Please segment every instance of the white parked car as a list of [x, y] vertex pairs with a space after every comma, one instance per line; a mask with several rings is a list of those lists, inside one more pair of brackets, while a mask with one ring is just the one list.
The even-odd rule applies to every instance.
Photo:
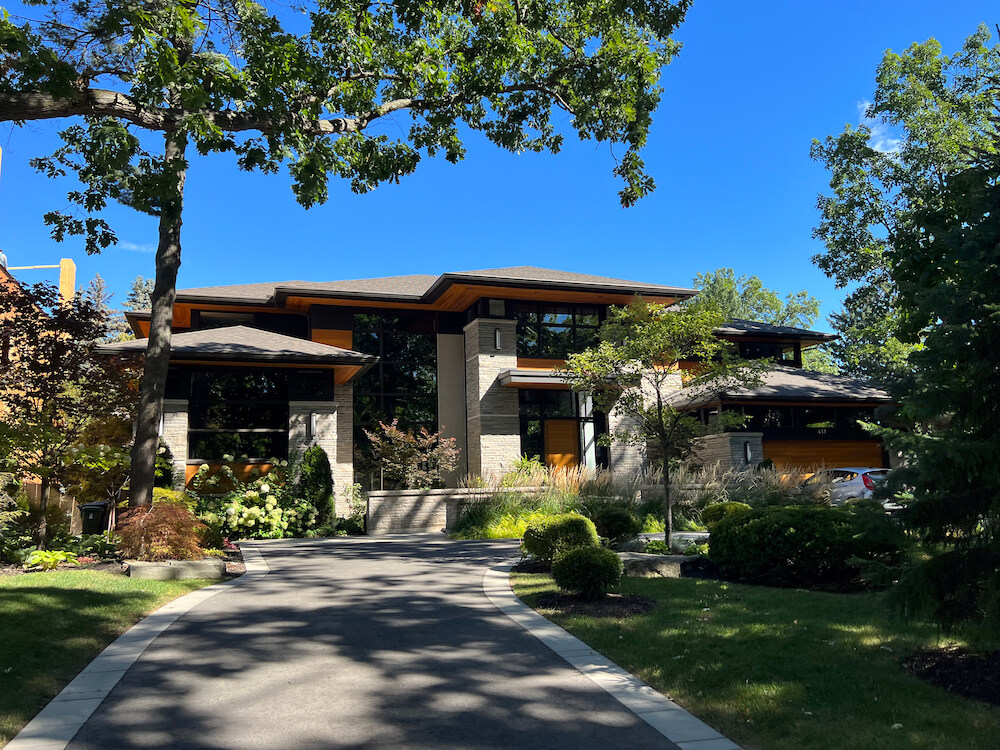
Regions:
[[834, 505], [840, 505], [850, 499], [870, 499], [877, 485], [884, 481], [889, 472], [888, 468], [854, 467], [838, 467], [819, 470], [803, 483], [804, 488], [814, 484], [829, 483], [830, 487], [830, 502]]

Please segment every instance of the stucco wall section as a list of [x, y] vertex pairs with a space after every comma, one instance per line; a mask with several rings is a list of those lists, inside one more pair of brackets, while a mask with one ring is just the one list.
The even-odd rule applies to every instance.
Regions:
[[437, 334], [438, 424], [444, 438], [454, 438], [459, 451], [458, 464], [454, 472], [445, 476], [445, 481], [448, 486], [457, 486], [459, 479], [468, 472], [467, 456], [466, 407], [465, 337], [459, 334]]
[[[501, 371], [516, 368], [516, 321], [482, 318], [469, 323], [465, 328], [466, 405], [468, 454], [468, 470], [470, 474], [484, 476], [500, 473], [520, 457], [520, 434], [517, 389], [500, 387], [497, 377]], [[495, 329], [501, 330], [501, 349], [495, 347]]]
[[187, 399], [163, 399], [162, 438], [170, 450], [173, 456], [174, 476], [174, 490], [184, 490], [186, 474], [186, 466], [188, 455], [188, 429], [189, 423], [188, 410], [189, 404]]
[[[706, 466], [716, 464], [726, 468], [743, 468], [748, 466], [755, 466], [763, 460], [763, 435], [759, 432], [727, 432], [703, 437], [697, 440], [692, 456], [693, 460]], [[751, 460], [748, 465], [745, 459], [745, 443], [750, 443]]]

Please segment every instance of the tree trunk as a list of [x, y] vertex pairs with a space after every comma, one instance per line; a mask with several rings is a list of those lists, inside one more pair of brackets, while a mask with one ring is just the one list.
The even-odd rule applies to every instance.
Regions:
[[183, 194], [187, 167], [185, 160], [186, 135], [168, 132], [165, 137], [165, 175], [174, 185], [174, 195], [163, 203], [159, 220], [159, 241], [155, 261], [155, 280], [151, 300], [152, 313], [142, 379], [135, 440], [131, 453], [130, 508], [151, 504], [159, 437], [159, 426], [170, 358], [170, 343], [173, 305], [176, 294], [176, 280], [180, 262]]
[[665, 539], [668, 549], [672, 549], [672, 540], [673, 528], [671, 482], [668, 455], [665, 445], [663, 451], [663, 480], [665, 495], [664, 503], [665, 519]]
[[40, 495], [39, 502], [40, 518], [38, 528], [38, 540], [37, 550], [45, 550], [47, 543], [47, 511], [50, 482], [48, 478], [42, 477], [40, 481]]

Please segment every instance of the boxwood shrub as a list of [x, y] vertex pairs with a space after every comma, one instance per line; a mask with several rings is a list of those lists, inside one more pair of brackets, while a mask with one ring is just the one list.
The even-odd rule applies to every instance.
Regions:
[[619, 556], [611, 550], [600, 547], [580, 547], [557, 554], [552, 566], [552, 576], [559, 588], [576, 594], [585, 599], [599, 599], [606, 595], [607, 590], [619, 584], [623, 573], [623, 564]]
[[598, 534], [612, 542], [624, 541], [637, 536], [642, 530], [643, 526], [636, 514], [624, 507], [607, 506], [596, 509], [591, 516]]
[[710, 540], [710, 558], [726, 578], [748, 583], [787, 587], [833, 586], [852, 587], [860, 584], [859, 563], [899, 564], [904, 549], [905, 537], [880, 508], [861, 506], [826, 507], [822, 506], [789, 506], [764, 508], [725, 516], [712, 528]]
[[751, 506], [745, 503], [732, 501], [725, 501], [707, 506], [701, 512], [701, 518], [703, 523], [710, 528], [720, 521], [723, 518], [733, 513], [743, 512], [752, 510]]
[[546, 562], [552, 561], [558, 552], [583, 547], [597, 547], [600, 543], [595, 525], [591, 520], [581, 515], [568, 513], [538, 518], [531, 521], [525, 530], [522, 545], [524, 550], [538, 560]]

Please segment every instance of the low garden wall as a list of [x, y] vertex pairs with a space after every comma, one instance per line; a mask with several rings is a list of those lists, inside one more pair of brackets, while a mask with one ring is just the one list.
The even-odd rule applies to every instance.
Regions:
[[366, 531], [367, 535], [380, 535], [397, 533], [442, 532], [450, 529], [457, 519], [462, 505], [476, 499], [489, 496], [492, 491], [487, 489], [456, 488], [431, 490], [394, 490], [372, 491], [368, 493], [367, 506]]

